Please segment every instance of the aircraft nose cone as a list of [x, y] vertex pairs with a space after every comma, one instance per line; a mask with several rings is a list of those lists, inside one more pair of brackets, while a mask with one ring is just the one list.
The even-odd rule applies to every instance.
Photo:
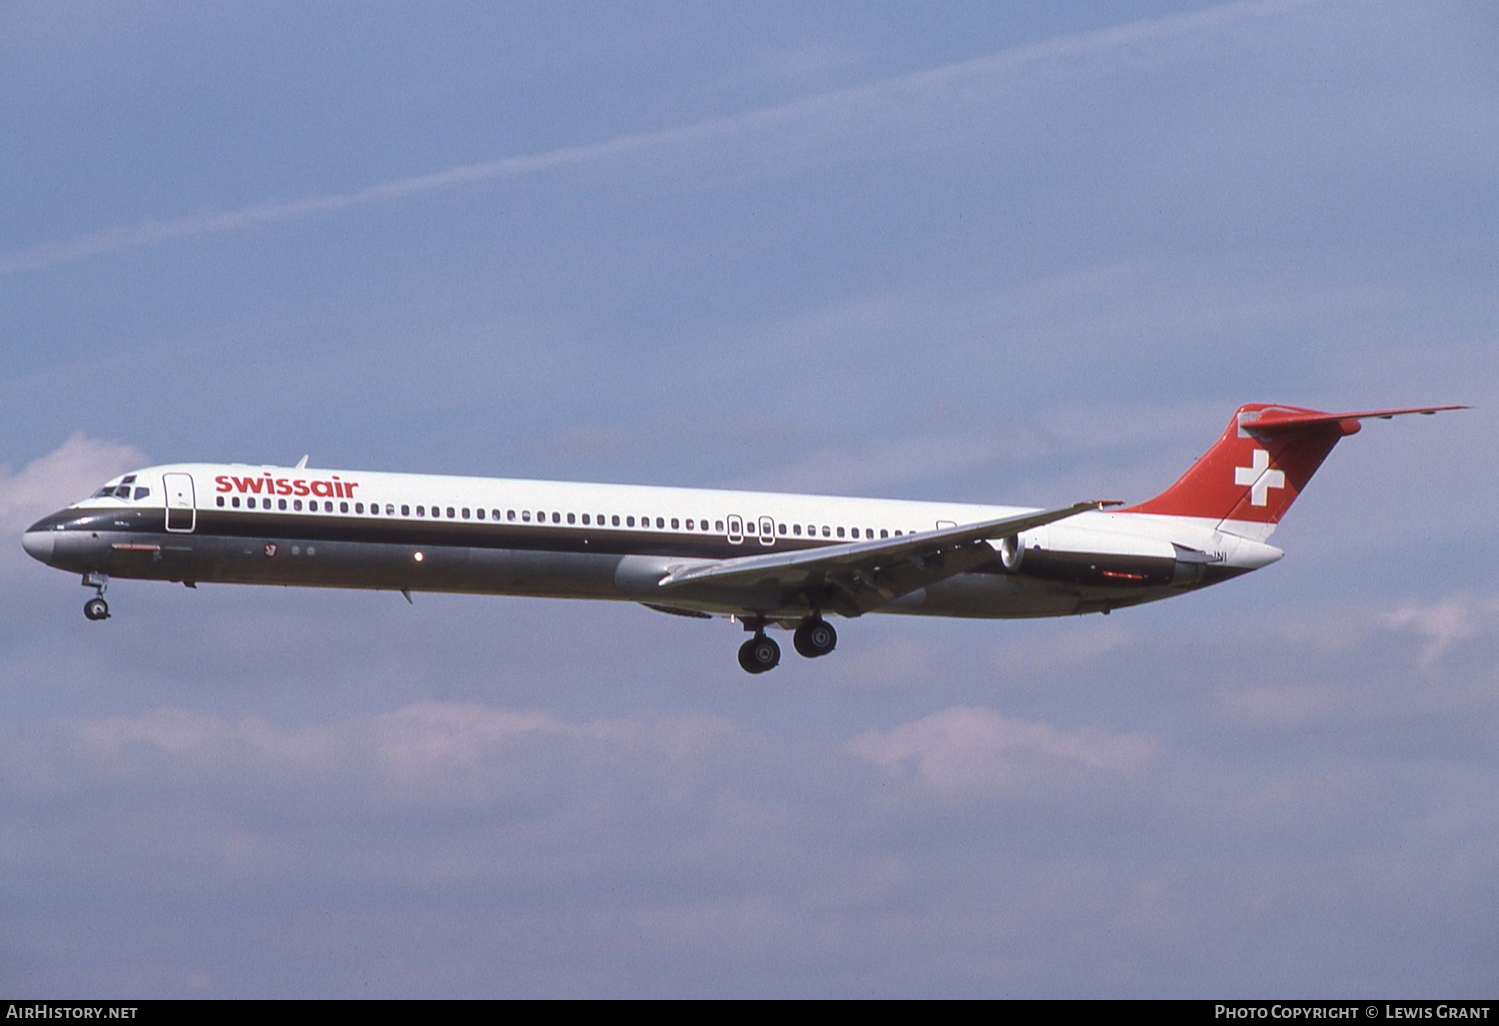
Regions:
[[50, 563], [54, 550], [54, 533], [49, 531], [28, 531], [23, 534], [23, 546], [26, 552], [34, 558], [44, 563]]

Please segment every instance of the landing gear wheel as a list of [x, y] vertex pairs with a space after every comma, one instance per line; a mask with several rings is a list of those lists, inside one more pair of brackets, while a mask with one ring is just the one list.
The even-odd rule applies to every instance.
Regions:
[[96, 597], [87, 601], [84, 606], [84, 614], [90, 621], [100, 621], [109, 618], [109, 609], [106, 601], [102, 598]]
[[739, 649], [738, 657], [741, 667], [748, 672], [754, 674], [762, 673], [774, 668], [778, 664], [781, 654], [779, 645], [772, 639], [760, 633], [746, 642]]
[[819, 618], [813, 618], [805, 621], [798, 626], [793, 637], [794, 647], [799, 654], [808, 658], [816, 658], [832, 652], [837, 642], [837, 634], [832, 626]]

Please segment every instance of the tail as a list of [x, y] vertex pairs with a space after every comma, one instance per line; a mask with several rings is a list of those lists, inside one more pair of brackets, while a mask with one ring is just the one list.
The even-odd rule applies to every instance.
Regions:
[[1453, 406], [1337, 413], [1266, 404], [1246, 404], [1238, 409], [1221, 437], [1179, 480], [1155, 498], [1121, 511], [1218, 520], [1218, 530], [1261, 541], [1267, 538], [1339, 440], [1360, 430], [1362, 419], [1414, 413], [1426, 414], [1467, 407]]

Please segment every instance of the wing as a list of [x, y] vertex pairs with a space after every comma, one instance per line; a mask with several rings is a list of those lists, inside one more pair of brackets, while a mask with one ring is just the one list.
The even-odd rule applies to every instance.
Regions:
[[993, 561], [997, 553], [989, 540], [1001, 539], [1090, 510], [1120, 504], [1113, 501], [1094, 500], [1057, 508], [892, 538], [833, 545], [797, 552], [750, 556], [676, 568], [658, 583], [664, 595], [693, 586], [706, 585], [758, 595], [778, 595], [787, 600], [801, 595], [815, 607], [830, 608], [844, 616], [857, 616], [925, 586]]

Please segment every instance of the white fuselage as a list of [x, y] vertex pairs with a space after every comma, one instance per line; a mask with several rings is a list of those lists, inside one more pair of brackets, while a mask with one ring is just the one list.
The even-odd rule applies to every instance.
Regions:
[[[1032, 512], [1023, 507], [772, 493], [213, 464], [180, 464], [139, 470], [36, 525], [26, 534], [27, 551], [51, 565], [86, 574], [183, 581], [350, 587], [631, 600], [688, 614], [732, 614], [785, 623], [819, 611], [815, 597], [778, 596], [708, 587], [659, 594], [656, 583], [682, 565], [907, 536]], [[1008, 566], [999, 558], [870, 611], [977, 617], [1028, 617], [1099, 611], [1159, 599], [1264, 566], [1281, 553], [1252, 535], [1263, 530], [1201, 518], [1091, 510], [1019, 535], [1024, 557]]]

